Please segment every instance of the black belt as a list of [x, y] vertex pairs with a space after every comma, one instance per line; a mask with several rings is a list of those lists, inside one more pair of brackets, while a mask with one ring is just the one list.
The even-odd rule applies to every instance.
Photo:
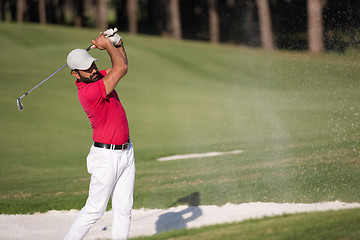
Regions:
[[115, 150], [124, 150], [128, 148], [130, 143], [130, 138], [127, 142], [121, 145], [108, 144], [96, 142], [94, 142], [93, 146], [95, 147], [108, 149]]

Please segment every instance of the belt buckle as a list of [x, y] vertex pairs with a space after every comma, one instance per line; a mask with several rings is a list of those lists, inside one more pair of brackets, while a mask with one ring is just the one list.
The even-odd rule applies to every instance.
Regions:
[[128, 141], [128, 142], [125, 143], [126, 148], [124, 149], [127, 149], [130, 145], [130, 137]]
[[125, 143], [121, 145], [121, 150], [123, 150], [127, 149], [127, 143]]

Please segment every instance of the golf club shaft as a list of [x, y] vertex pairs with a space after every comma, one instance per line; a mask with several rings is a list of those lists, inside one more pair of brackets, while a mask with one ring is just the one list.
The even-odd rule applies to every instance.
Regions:
[[39, 86], [46, 81], [51, 77], [61, 70], [67, 66], [67, 64], [66, 64], [60, 68], [45, 79], [35, 86], [30, 90], [22, 95], [19, 99], [22, 99], [24, 97]]
[[[21, 99], [27, 95], [35, 89], [46, 81], [54, 75], [60, 71], [68, 65], [69, 64], [66, 64], [64, 65], [49, 76], [38, 84], [32, 88], [32, 89], [25, 93], [20, 97], [17, 99]], [[92, 48], [93, 48], [94, 45], [93, 44], [89, 46], [86, 50], [87, 51], [88, 51]]]

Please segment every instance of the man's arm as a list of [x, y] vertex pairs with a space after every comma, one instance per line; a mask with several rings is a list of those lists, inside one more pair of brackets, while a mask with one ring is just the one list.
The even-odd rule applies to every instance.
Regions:
[[106, 95], [110, 94], [114, 89], [121, 78], [125, 76], [127, 72], [127, 61], [126, 54], [124, 50], [123, 51], [118, 49], [112, 44], [108, 38], [107, 38], [102, 34], [94, 40], [92, 40], [92, 42], [98, 49], [103, 50], [105, 49], [108, 53], [110, 57], [112, 64], [112, 68], [108, 69], [107, 73], [108, 73], [103, 79], [105, 87], [106, 93]]
[[[124, 61], [127, 66], [128, 62], [128, 61], [124, 45], [122, 39], [121, 39], [119, 43], [116, 46], [115, 44], [116, 49], [120, 52], [123, 57]], [[106, 69], [107, 74], [108, 73], [110, 72], [112, 68], [107, 68], [109, 69]]]
[[124, 45], [122, 39], [120, 41], [115, 47], [119, 50], [123, 57], [126, 64], [127, 66], [128, 62], [128, 61]]

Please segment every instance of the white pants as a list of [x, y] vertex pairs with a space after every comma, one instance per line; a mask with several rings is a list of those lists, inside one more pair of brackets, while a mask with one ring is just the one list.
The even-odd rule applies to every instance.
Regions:
[[135, 176], [135, 164], [134, 153], [132, 143], [126, 150], [111, 150], [99, 148], [92, 146], [89, 154], [87, 158], [87, 165], [88, 171], [91, 175], [89, 194], [86, 204], [78, 215], [64, 239], [69, 240], [77, 240], [83, 239], [92, 226], [99, 220], [106, 210], [107, 204], [111, 195], [113, 216], [112, 235], [112, 239], [127, 239], [129, 232], [131, 216], [131, 212], [133, 203], [133, 195]]

